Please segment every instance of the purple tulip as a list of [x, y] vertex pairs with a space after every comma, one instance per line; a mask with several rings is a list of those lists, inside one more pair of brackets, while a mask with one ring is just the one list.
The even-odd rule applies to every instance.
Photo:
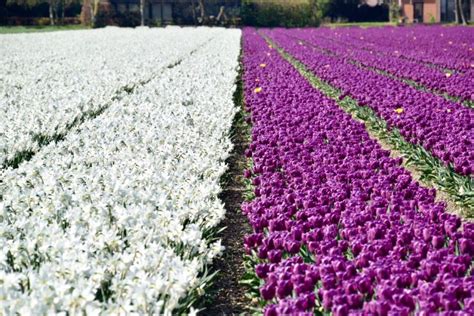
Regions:
[[252, 174], [250, 170], [244, 170], [244, 177], [248, 179], [251, 178]]
[[256, 274], [260, 279], [265, 279], [267, 277], [269, 270], [269, 266], [266, 264], [260, 264], [255, 267]]
[[347, 306], [348, 305], [337, 305], [332, 308], [332, 312], [334, 316], [344, 316], [348, 315], [349, 310]]
[[433, 236], [432, 241], [432, 245], [437, 249], [438, 249], [442, 248], [445, 242], [445, 238], [442, 236]]
[[[241, 206], [255, 233], [246, 237], [244, 243], [246, 251], [253, 251], [261, 261], [255, 268], [255, 274], [265, 282], [260, 291], [263, 298], [274, 300], [264, 311], [270, 315], [314, 313], [315, 300], [306, 300], [307, 295], [315, 293], [326, 312], [360, 315], [390, 315], [429, 314], [463, 310], [467, 313], [474, 308], [474, 269], [470, 269], [473, 255], [474, 224], [464, 223], [456, 216], [446, 213], [444, 204], [436, 202], [436, 190], [420, 186], [403, 167], [400, 159], [395, 159], [368, 135], [364, 125], [355, 121], [334, 102], [313, 87], [288, 63], [283, 59], [252, 29], [243, 29], [245, 101], [251, 111], [252, 141], [246, 154], [252, 157], [254, 166], [252, 173], [256, 199]], [[324, 37], [335, 32], [323, 29], [291, 30], [261, 30], [308, 65], [308, 69], [356, 100], [361, 104], [365, 104], [387, 121], [389, 127], [398, 128], [407, 141], [419, 144], [447, 163], [470, 168], [474, 157], [470, 157], [472, 143], [470, 135], [474, 116], [451, 102], [409, 89], [402, 85], [357, 69], [342, 59], [318, 54], [308, 47], [294, 46], [291, 34], [316, 42], [319, 33]], [[436, 37], [427, 29], [409, 28], [424, 40]], [[473, 36], [451, 31], [442, 29], [449, 37], [468, 39]], [[470, 71], [459, 64], [459, 55], [453, 52], [453, 65], [470, 75]], [[349, 43], [354, 40], [349, 34], [360, 34], [357, 29], [340, 31]], [[258, 84], [266, 94], [253, 93]], [[397, 38], [387, 37], [401, 45]], [[368, 31], [376, 37], [378, 31]]]
[[293, 290], [293, 286], [290, 280], [281, 280], [278, 282], [277, 289], [277, 294], [280, 299], [285, 297], [291, 295], [291, 294]]
[[[473, 138], [471, 123], [474, 119], [474, 114], [466, 107], [429, 92], [420, 91], [401, 82], [377, 73], [373, 70], [359, 67], [347, 61], [346, 57], [354, 58], [353, 52], [358, 51], [356, 58], [363, 64], [399, 73], [405, 71], [405, 75], [422, 82], [437, 91], [445, 91], [464, 99], [474, 99], [474, 82], [471, 78], [474, 71], [470, 64], [468, 69], [462, 68], [467, 74], [460, 73], [448, 78], [441, 72], [415, 62], [395, 58], [396, 66], [384, 68], [390, 56], [381, 56], [367, 53], [364, 49], [360, 50], [359, 44], [352, 44], [351, 50], [346, 49], [354, 40], [335, 43], [334, 35], [322, 34], [313, 36], [312, 32], [276, 29], [263, 31], [291, 54], [302, 62], [319, 77], [343, 91], [343, 96], [348, 95], [357, 100], [359, 105], [372, 108], [391, 125], [396, 126], [408, 141], [422, 145], [447, 164], [454, 164], [456, 172], [468, 175], [473, 168], [474, 158], [468, 154], [474, 150], [474, 144], [468, 140]], [[335, 54], [328, 54], [310, 46], [306, 49], [302, 49], [295, 37], [314, 43], [318, 46], [328, 47]], [[399, 66], [398, 63], [410, 63], [410, 66]], [[468, 36], [464, 40], [469, 42], [473, 39]], [[434, 76], [432, 80], [426, 80], [427, 76]], [[459, 94], [459, 87], [466, 89]], [[464, 61], [469, 59], [468, 55], [464, 55]], [[459, 142], [458, 139], [466, 139], [466, 142]], [[321, 35], [330, 39], [322, 40]], [[438, 132], [434, 136], [433, 129]], [[439, 85], [440, 80], [444, 85]], [[378, 49], [384, 48], [378, 45]]]
[[260, 289], [260, 294], [263, 299], [269, 301], [267, 300], [271, 300], [274, 298], [276, 291], [276, 290], [275, 286], [271, 285], [266, 285]]

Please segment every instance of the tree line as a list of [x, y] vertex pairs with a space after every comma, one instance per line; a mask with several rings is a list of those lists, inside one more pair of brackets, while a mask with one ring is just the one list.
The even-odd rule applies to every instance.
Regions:
[[[399, 0], [383, 0], [374, 8], [363, 4], [368, 0], [318, 0], [296, 1], [280, 1], [236, 0], [240, 8], [238, 18], [241, 24], [260, 26], [293, 26], [318, 25], [324, 18], [334, 21], [341, 20], [351, 22], [382, 21], [397, 21], [401, 19], [401, 9], [399, 5]], [[101, 12], [101, 0], [0, 0], [0, 24], [5, 24], [7, 16], [14, 16], [20, 12], [36, 16], [46, 14], [51, 25], [64, 23], [65, 16], [69, 14], [77, 17], [82, 10], [82, 17], [88, 25], [97, 26], [104, 25], [96, 22], [101, 14], [103, 18], [106, 13]], [[228, 22], [231, 17], [227, 7], [221, 6], [215, 9], [216, 0], [189, 0], [187, 5], [191, 13], [190, 21], [195, 25], [223, 24]], [[466, 14], [463, 9], [473, 0], [452, 0], [454, 4], [454, 17], [455, 23], [467, 24]], [[131, 24], [146, 25], [145, 8], [150, 0], [136, 0], [139, 7], [136, 18]], [[183, 1], [176, 1], [174, 5], [182, 5]], [[169, 1], [159, 0], [162, 6]]]

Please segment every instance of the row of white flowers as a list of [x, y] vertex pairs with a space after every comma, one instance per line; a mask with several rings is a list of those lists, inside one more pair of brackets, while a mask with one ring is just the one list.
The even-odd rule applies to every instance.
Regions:
[[111, 314], [169, 314], [180, 309], [202, 290], [206, 266], [223, 250], [220, 241], [210, 239], [207, 233], [218, 225], [225, 212], [222, 202], [217, 198], [221, 190], [219, 180], [226, 169], [225, 161], [232, 147], [229, 133], [236, 110], [233, 103], [240, 45], [240, 30], [213, 29], [213, 38], [173, 68], [165, 68], [160, 76], [137, 88], [133, 93], [113, 102], [104, 113], [72, 130], [63, 141], [45, 146], [29, 161], [16, 168], [0, 169], [0, 314], [10, 315], [16, 312], [24, 315], [53, 314], [86, 315]]
[[133, 86], [146, 82], [161, 72], [168, 66], [174, 64], [214, 36], [215, 30], [194, 28], [142, 29], [128, 29], [108, 28], [99, 30], [85, 31], [56, 32], [44, 34], [16, 34], [0, 35], [0, 166], [13, 159], [20, 153], [29, 151], [34, 153], [39, 150], [41, 141], [57, 135], [65, 134], [70, 126], [85, 116], [93, 114], [109, 106], [111, 98], [126, 94]]

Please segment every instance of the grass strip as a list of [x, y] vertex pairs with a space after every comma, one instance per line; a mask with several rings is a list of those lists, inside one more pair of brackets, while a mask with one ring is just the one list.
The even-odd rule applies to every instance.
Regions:
[[81, 30], [86, 30], [91, 28], [80, 25], [56, 25], [54, 26], [49, 25], [45, 26], [4, 26], [0, 27], [0, 34], [11, 34], [28, 33], [49, 32], [58, 31]]

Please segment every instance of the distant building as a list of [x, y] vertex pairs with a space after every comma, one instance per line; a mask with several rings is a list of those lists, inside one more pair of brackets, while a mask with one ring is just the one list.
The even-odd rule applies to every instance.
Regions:
[[[408, 23], [429, 23], [450, 22], [454, 22], [455, 17], [454, 12], [454, 0], [399, 0], [399, 4], [401, 8], [402, 16], [406, 18]], [[467, 1], [463, 1], [463, 10], [467, 21], [473, 21], [474, 17], [474, 0], [469, 0]]]
[[[144, 10], [145, 19], [150, 20], [159, 20], [164, 22], [173, 22], [173, 6], [180, 2], [179, 0], [169, 1], [171, 0], [146, 0]], [[117, 12], [124, 13], [131, 12], [135, 12], [139, 13], [140, 9], [140, 0], [109, 0], [113, 9]]]
[[[176, 23], [182, 23], [184, 20], [189, 21], [195, 19], [199, 19], [200, 15], [199, 0], [145, 0], [144, 15], [146, 21], [158, 21], [163, 24]], [[228, 15], [230, 10], [240, 5], [240, 0], [208, 0], [204, 1], [206, 14], [210, 16], [218, 16], [220, 7], [224, 7]], [[108, 1], [115, 12], [124, 13], [129, 13], [131, 12], [140, 13], [140, 0], [100, 0], [103, 1]]]

